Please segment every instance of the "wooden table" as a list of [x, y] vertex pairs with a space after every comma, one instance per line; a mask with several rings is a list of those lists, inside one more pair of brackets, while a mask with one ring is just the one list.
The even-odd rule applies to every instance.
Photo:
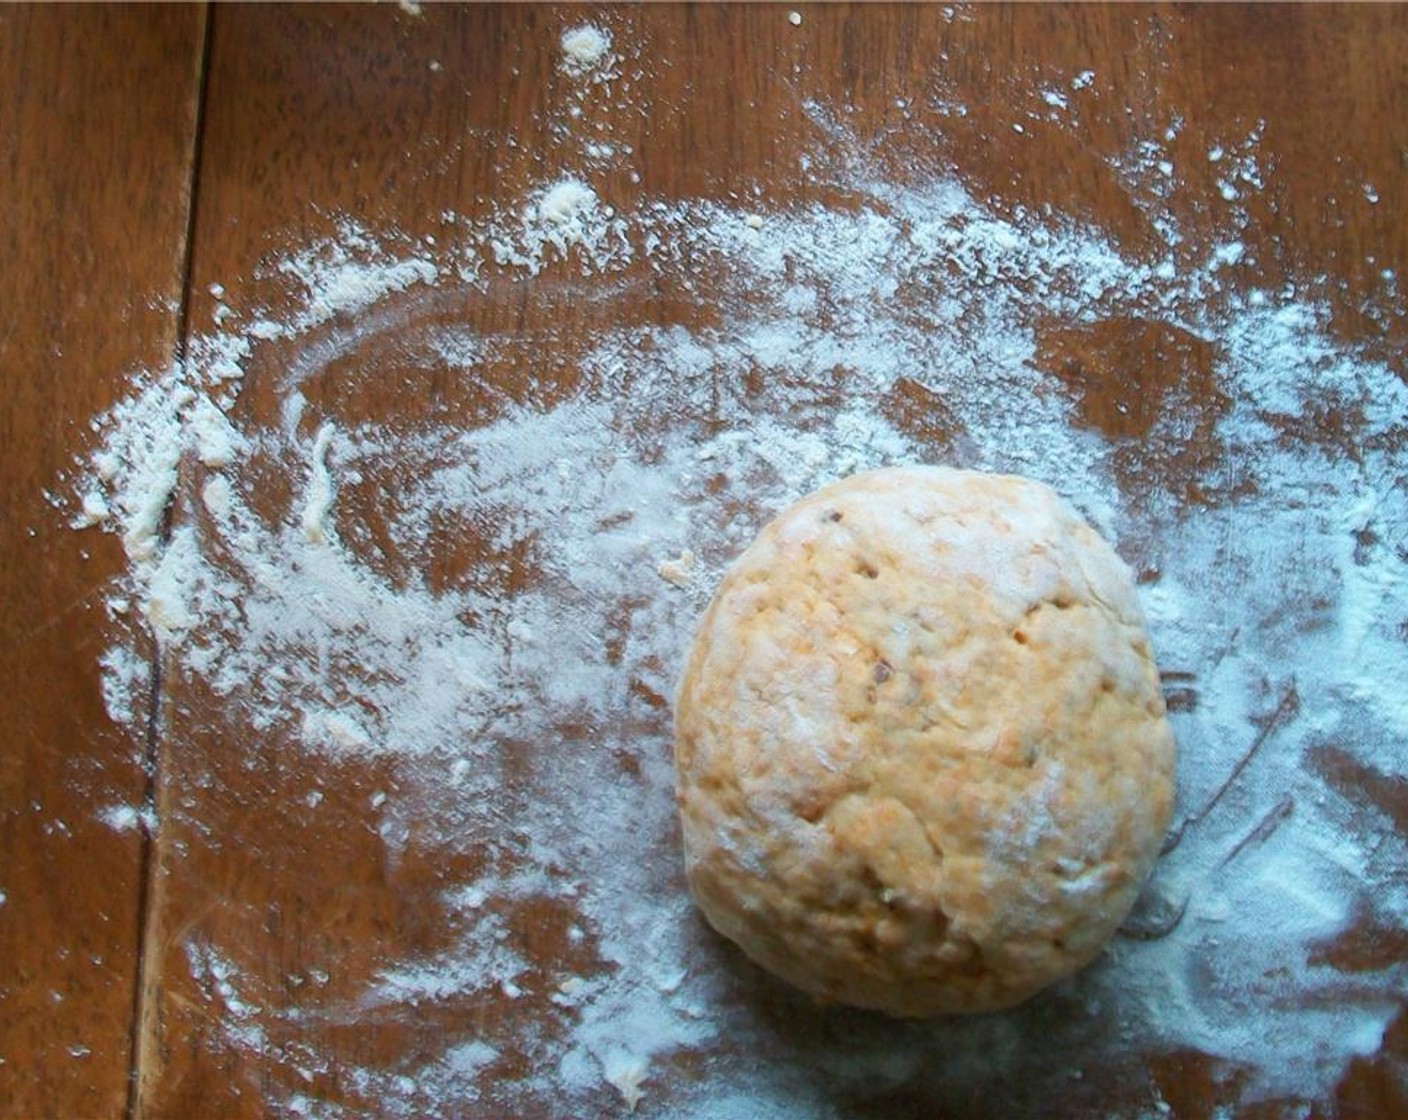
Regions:
[[[165, 675], [154, 644], [143, 735], [113, 726], [103, 711], [96, 660], [105, 647], [104, 587], [125, 562], [116, 537], [73, 534], [46, 498], [85, 447], [87, 421], [124, 394], [123, 370], [162, 367], [213, 320], [217, 282], [231, 305], [254, 302], [261, 259], [329, 232], [340, 213], [416, 238], [440, 232], [444, 210], [475, 218], [550, 173], [557, 153], [544, 105], [558, 82], [558, 38], [567, 21], [595, 18], [642, 45], [654, 111], [623, 115], [614, 139], [634, 145], [636, 183], [619, 167], [595, 182], [603, 200], [624, 204], [633, 194], [726, 199], [739, 183], [761, 183], [766, 205], [780, 208], [814, 193], [797, 169], [810, 135], [802, 105], [809, 99], [854, 106], [845, 120], [856, 136], [923, 150], [930, 126], [906, 125], [903, 105], [930, 96], [941, 56], [948, 97], [969, 110], [944, 124], [953, 165], [978, 196], [1079, 214], [1137, 255], [1153, 235], [1112, 165], [1156, 121], [1180, 114], [1187, 147], [1264, 119], [1263, 149], [1275, 167], [1275, 201], [1243, 235], [1269, 286], [1294, 275], [1325, 273], [1344, 293], [1338, 333], [1401, 355], [1408, 333], [1401, 318], [1382, 327], [1355, 313], [1386, 267], [1408, 276], [1408, 11], [1401, 7], [993, 7], [962, 12], [884, 5], [806, 7], [800, 26], [775, 7], [608, 9], [197, 6], [15, 7], [0, 9], [0, 445], [0, 721], [8, 740], [0, 766], [0, 1116], [258, 1116], [290, 1105], [288, 1054], [301, 1046], [325, 1061], [308, 1092], [373, 1113], [377, 1104], [339, 1075], [338, 1062], [362, 1065], [435, 1042], [432, 1027], [382, 1024], [371, 1030], [260, 1023], [275, 1045], [238, 1048], [218, 1028], [219, 1006], [184, 956], [183, 931], [199, 926], [254, 945], [269, 984], [339, 959], [352, 971], [386, 938], [402, 936], [434, 869], [377, 878], [367, 797], [376, 767], [350, 777], [316, 827], [287, 810], [301, 778], [204, 708], [198, 686]], [[1353, 1062], [1323, 1116], [1408, 1116], [1408, 1018], [1400, 1014], [1377, 1057]], [[1036, 65], [1096, 73], [1106, 91], [1078, 133], [1015, 131]], [[1160, 1058], [1160, 1090], [1178, 1115], [1205, 1116], [1232, 1091], [1200, 1054]], [[502, 302], [464, 312], [481, 329], [541, 330], [545, 306]], [[96, 816], [98, 803], [146, 801], [164, 812], [160, 832], [115, 831]], [[1213, 189], [1214, 168], [1200, 167], [1179, 216], [1193, 241], [1211, 232], [1195, 200]], [[600, 325], [592, 308], [574, 310], [542, 337], [548, 347]], [[859, 1115], [938, 1115], [900, 1094]], [[1112, 1082], [1097, 1105], [1115, 1113], [1131, 1100]], [[243, 392], [256, 410], [268, 383], [256, 372]], [[1377, 205], [1360, 204], [1362, 182], [1377, 184]], [[422, 1105], [460, 1115], [452, 1101]], [[603, 1087], [600, 1109], [620, 1106]]]

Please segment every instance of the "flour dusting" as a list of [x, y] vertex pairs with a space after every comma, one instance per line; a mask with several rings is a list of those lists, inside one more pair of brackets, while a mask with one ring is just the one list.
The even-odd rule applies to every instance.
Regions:
[[[916, 1086], [959, 1101], [1002, 1090], [1033, 1115], [1052, 1091], [1079, 1102], [1086, 1071], [1121, 1070], [1154, 1116], [1166, 1110], [1147, 1057], [1195, 1049], [1223, 1065], [1236, 1101], [1323, 1100], [1353, 1056], [1372, 1053], [1408, 990], [1408, 965], [1358, 949], [1346, 932], [1367, 913], [1395, 929], [1408, 922], [1402, 809], [1372, 794], [1372, 779], [1406, 780], [1408, 392], [1398, 371], [1334, 337], [1330, 290], [1238, 291], [1225, 277], [1243, 261], [1244, 202], [1266, 189], [1259, 127], [1209, 149], [1226, 222], [1202, 262], [1182, 263], [1182, 233], [1160, 218], [1167, 244], [1141, 260], [1073, 217], [981, 200], [942, 166], [898, 178], [857, 159], [833, 106], [805, 106], [819, 137], [812, 173], [845, 186], [850, 205], [639, 197], [610, 204], [586, 166], [559, 170], [452, 239], [418, 244], [345, 218], [334, 236], [269, 262], [298, 292], [292, 312], [225, 312], [177, 368], [134, 374], [127, 397], [102, 417], [65, 511], [73, 526], [120, 535], [129, 565], [107, 595], [112, 643], [98, 661], [109, 716], [141, 732], [148, 635], [160, 642], [170, 680], [199, 683], [234, 751], [253, 739], [283, 743], [316, 783], [304, 808], [324, 812], [350, 760], [391, 776], [361, 799], [389, 867], [416, 858], [446, 870], [424, 901], [444, 935], [416, 951], [389, 948], [363, 971], [310, 977], [307, 1008], [281, 1008], [234, 945], [188, 930], [183, 952], [230, 1047], [262, 1057], [271, 1112], [338, 1117], [307, 1086], [327, 1070], [318, 1031], [364, 1021], [436, 1023], [435, 1045], [336, 1072], [340, 1086], [380, 1115], [605, 1110], [711, 1117], [834, 1116], [834, 1101]], [[1152, 884], [1123, 932], [1096, 966], [1014, 1013], [959, 1022], [895, 1023], [792, 1003], [786, 1026], [756, 997], [760, 976], [703, 928], [682, 888], [672, 794], [669, 705], [694, 621], [724, 568], [772, 514], [815, 486], [863, 468], [917, 461], [1022, 473], [1054, 485], [1114, 541], [1139, 576], [1181, 751], [1176, 823]], [[547, 368], [538, 339], [477, 332], [444, 309], [492, 299], [507, 284], [528, 304], [562, 290], [610, 310], [588, 334], [563, 332]], [[355, 410], [356, 390], [390, 379], [475, 388], [474, 406], [402, 415]], [[1172, 134], [1152, 139], [1120, 164], [1131, 198], [1158, 218]], [[561, 64], [569, 76], [605, 75], [614, 60], [610, 35], [589, 25], [563, 33]], [[1041, 81], [1033, 98], [1057, 117], [1096, 80], [1090, 71]], [[1116, 363], [1129, 340], [1156, 340], [1168, 366], [1134, 373]], [[252, 369], [273, 369], [273, 408], [236, 408]], [[102, 808], [112, 829], [156, 828], [149, 806]], [[656, 306], [689, 305], [689, 326], [642, 305], [647, 287]], [[1396, 287], [1385, 280], [1384, 306], [1401, 317]], [[348, 394], [312, 393], [334, 375]]]

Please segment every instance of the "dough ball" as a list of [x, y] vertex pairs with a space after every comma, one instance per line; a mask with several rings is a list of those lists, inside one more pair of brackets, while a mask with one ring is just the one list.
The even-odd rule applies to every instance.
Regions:
[[1018, 1003], [1093, 959], [1127, 913], [1157, 855], [1172, 805], [1174, 751], [1157, 672], [1129, 571], [1104, 541], [1048, 487], [1016, 477], [916, 466], [873, 471], [830, 485], [796, 504], [767, 526], [725, 577], [700, 624], [677, 698], [675, 752], [688, 881], [707, 920], [758, 963], [820, 999], [910, 1016], [998, 1009]]

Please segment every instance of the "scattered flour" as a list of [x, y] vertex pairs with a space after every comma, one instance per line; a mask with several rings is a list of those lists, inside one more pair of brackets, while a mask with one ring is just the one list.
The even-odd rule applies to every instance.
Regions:
[[328, 451], [335, 431], [333, 423], [324, 423], [315, 438], [310, 455], [310, 471], [301, 523], [306, 539], [313, 544], [326, 543], [330, 531], [329, 516], [335, 493], [327, 461]]
[[642, 1084], [647, 1075], [647, 1065], [644, 1059], [628, 1053], [613, 1052], [602, 1060], [603, 1072], [606, 1079], [619, 1091], [629, 1110], [633, 1113], [645, 1094]]
[[574, 177], [566, 177], [536, 192], [518, 215], [506, 216], [490, 224], [481, 239], [495, 265], [512, 267], [535, 275], [548, 263], [575, 255], [584, 274], [607, 272], [622, 267], [631, 259], [632, 251], [626, 223], [601, 203], [594, 189]]
[[560, 42], [562, 53], [562, 67], [570, 76], [579, 77], [587, 74], [608, 62], [612, 44], [610, 35], [598, 27], [588, 24], [569, 29], [562, 34]]
[[103, 809], [97, 814], [99, 819], [110, 828], [119, 832], [154, 828], [155, 821], [147, 809], [128, 805], [115, 805]]
[[71, 527], [76, 529], [87, 528], [105, 521], [112, 514], [104, 497], [96, 491], [91, 491], [81, 496], [81, 507], [78, 514], [71, 523]]
[[[834, 1116], [829, 1100], [906, 1087], [961, 1101], [1025, 1086], [1014, 1113], [1075, 1089], [1084, 1068], [1122, 1069], [1153, 1115], [1169, 1110], [1148, 1072], [1148, 1054], [1196, 1048], [1226, 1069], [1232, 1102], [1323, 1098], [1352, 1057], [1372, 1052], [1408, 989], [1408, 965], [1354, 955], [1344, 933], [1364, 912], [1398, 928], [1408, 921], [1404, 834], [1366, 793], [1366, 775], [1404, 775], [1408, 391], [1396, 371], [1333, 338], [1330, 297], [1315, 288], [1245, 294], [1229, 287], [1248, 215], [1235, 204], [1201, 265], [1168, 267], [1182, 234], [1166, 222], [1167, 253], [1132, 261], [1099, 232], [1059, 214], [1001, 211], [940, 170], [908, 186], [859, 161], [827, 106], [805, 107], [826, 144], [813, 169], [848, 187], [853, 206], [806, 204], [778, 212], [690, 199], [641, 199], [617, 214], [576, 174], [546, 182], [451, 244], [413, 245], [345, 221], [331, 241], [301, 247], [272, 265], [302, 293], [293, 314], [226, 318], [175, 369], [133, 376], [129, 396], [98, 420], [98, 440], [72, 490], [70, 523], [121, 535], [130, 566], [107, 596], [113, 642], [99, 660], [111, 718], [142, 731], [148, 626], [175, 672], [204, 682], [225, 723], [286, 743], [325, 790], [349, 757], [389, 766], [400, 793], [371, 801], [389, 861], [414, 844], [428, 864], [473, 854], [476, 872], [450, 872], [429, 906], [448, 932], [433, 951], [385, 958], [294, 1017], [239, 967], [246, 946], [187, 939], [183, 950], [230, 1045], [262, 1056], [271, 1109], [334, 1116], [310, 1096], [319, 1024], [438, 1017], [439, 1054], [392, 1055], [345, 1075], [379, 1115], [420, 1116], [451, 1100], [497, 1114], [601, 1111], [605, 1091], [668, 1116]], [[756, 1000], [757, 976], [703, 930], [679, 881], [667, 707], [694, 619], [722, 570], [768, 516], [820, 482], [866, 467], [917, 460], [1021, 472], [1053, 483], [1118, 543], [1140, 577], [1182, 752], [1175, 839], [1134, 919], [1097, 966], [1016, 1013], [956, 1023], [898, 1024], [797, 1008], [785, 1027]], [[498, 371], [545, 377], [537, 342], [445, 323], [436, 292], [477, 295], [540, 275], [619, 312], [569, 354], [573, 388], [525, 396]], [[404, 422], [314, 411], [301, 389], [335, 360], [343, 378], [455, 376], [481, 385], [485, 411]], [[1176, 356], [1123, 396], [1118, 421], [1091, 413], [1062, 356], [1078, 353], [1089, 377], [1120, 378], [1107, 359], [1131, 333], [1152, 330], [1175, 342]], [[1214, 147], [1223, 207], [1262, 190], [1258, 130]], [[1129, 155], [1130, 195], [1157, 217], [1173, 169], [1162, 136]], [[714, 310], [691, 328], [643, 316], [619, 275], [643, 268], [660, 297]], [[247, 365], [274, 356], [285, 369], [275, 416], [233, 409]], [[609, 65], [611, 38], [587, 25], [563, 34], [563, 70], [580, 77]], [[549, 959], [514, 933], [525, 914], [568, 913], [566, 959]], [[1088, 70], [1038, 95], [1053, 109], [1096, 92]], [[100, 815], [113, 828], [138, 827], [141, 811], [118, 807]], [[324, 328], [345, 326], [333, 355]]]
[[597, 196], [591, 188], [576, 180], [567, 179], [554, 186], [543, 195], [537, 205], [535, 214], [531, 206], [525, 215], [526, 224], [531, 224], [535, 217], [548, 224], [549, 229], [556, 227], [573, 230], [580, 240], [584, 217], [588, 219], [598, 203]]
[[279, 262], [278, 270], [302, 284], [305, 297], [301, 311], [286, 320], [259, 319], [249, 325], [247, 334], [256, 340], [301, 334], [338, 316], [354, 316], [372, 307], [378, 300], [415, 284], [431, 284], [439, 277], [436, 263], [424, 256], [396, 257], [396, 246], [383, 246], [352, 221], [341, 222], [337, 239], [310, 246]]

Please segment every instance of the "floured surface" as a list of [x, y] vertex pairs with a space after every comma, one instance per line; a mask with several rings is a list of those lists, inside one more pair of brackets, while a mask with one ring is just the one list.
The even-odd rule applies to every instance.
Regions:
[[[1127, 1102], [1157, 1110], [1159, 1061], [1186, 1050], [1214, 1056], [1235, 1099], [1323, 1098], [1354, 1056], [1373, 1052], [1408, 983], [1402, 964], [1353, 932], [1404, 926], [1401, 784], [1404, 707], [1404, 388], [1399, 373], [1330, 329], [1341, 293], [1312, 276], [1263, 290], [1237, 250], [1273, 182], [1254, 124], [1219, 139], [1208, 233], [1184, 234], [1166, 211], [1175, 139], [1155, 130], [1114, 169], [1162, 239], [1136, 252], [1070, 214], [983, 196], [937, 157], [916, 173], [867, 149], [848, 132], [844, 105], [809, 102], [808, 201], [666, 197], [620, 190], [634, 157], [608, 123], [648, 99], [650, 60], [616, 27], [609, 46], [552, 104], [556, 160], [485, 215], [447, 218], [432, 242], [347, 216], [332, 239], [273, 251], [267, 267], [286, 298], [270, 313], [231, 298], [181, 370], [132, 375], [131, 396], [98, 424], [62, 516], [121, 533], [131, 566], [109, 593], [112, 643], [99, 657], [110, 714], [142, 733], [148, 683], [136, 636], [150, 627], [164, 644], [167, 686], [184, 696], [186, 737], [167, 744], [189, 793], [159, 805], [171, 863], [248, 859], [247, 880], [296, 884], [338, 921], [309, 922], [299, 965], [280, 971], [278, 923], [254, 913], [236, 935], [201, 910], [172, 931], [173, 957], [209, 1046], [263, 1071], [245, 1087], [280, 1114], [579, 1113], [632, 1102], [664, 1116], [825, 1116], [892, 1092], [957, 1103], [1001, 1090], [1017, 1112], [1053, 1097], [1097, 1109], [1117, 1079]], [[692, 624], [724, 566], [769, 516], [815, 485], [866, 466], [931, 461], [1027, 474], [1052, 483], [1108, 536], [1137, 571], [1182, 750], [1176, 837], [1135, 924], [1092, 971], [1016, 1014], [959, 1024], [896, 1025], [793, 1005], [703, 929], [683, 889], [673, 815], [668, 705]], [[1015, 127], [1077, 130], [1103, 85], [1094, 73], [1038, 74]], [[604, 309], [601, 329], [544, 340], [503, 326], [506, 306], [547, 324], [579, 304]], [[262, 853], [193, 814], [193, 793], [281, 837]], [[1403, 318], [1393, 274], [1357, 312], [1390, 328]], [[292, 773], [273, 805], [239, 792], [243, 774]], [[381, 940], [338, 945], [338, 922], [366, 913]], [[914, 113], [951, 121], [970, 110], [941, 89]], [[95, 805], [115, 829], [149, 826], [150, 809]], [[1169, 364], [1132, 372], [1119, 355], [1158, 351]], [[415, 899], [410, 917], [385, 896]]]

